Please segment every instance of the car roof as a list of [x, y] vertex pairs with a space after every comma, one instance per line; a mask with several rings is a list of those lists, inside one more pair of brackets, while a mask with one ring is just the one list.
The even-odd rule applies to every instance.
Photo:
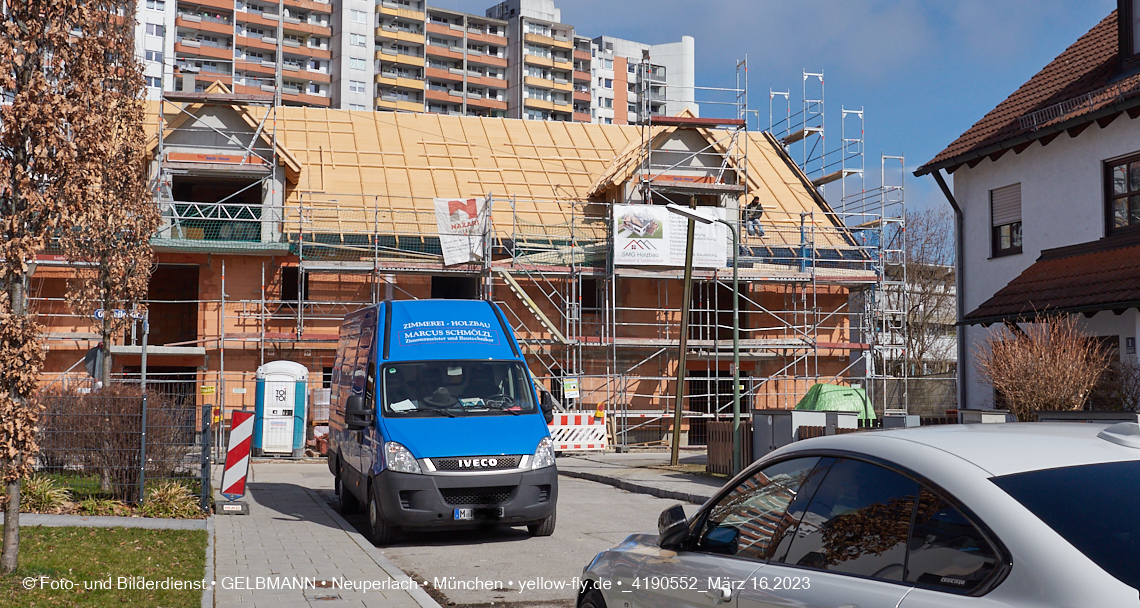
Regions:
[[1062, 467], [1140, 459], [1140, 448], [1123, 445], [1097, 436], [1111, 423], [1068, 423], [1037, 422], [1031, 423], [960, 424], [931, 426], [903, 429], [850, 433], [796, 442], [781, 452], [815, 449], [849, 450], [875, 456], [888, 457], [898, 454], [901, 442], [909, 442], [935, 449], [915, 450], [915, 455], [922, 454], [925, 459], [942, 452], [948, 459], [965, 460], [995, 476]]

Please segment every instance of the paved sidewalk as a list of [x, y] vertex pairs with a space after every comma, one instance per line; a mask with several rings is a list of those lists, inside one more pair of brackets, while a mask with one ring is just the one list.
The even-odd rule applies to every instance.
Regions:
[[[252, 466], [245, 499], [250, 508], [250, 515], [219, 515], [214, 518], [213, 555], [207, 558], [213, 565], [216, 584], [212, 598], [204, 598], [203, 605], [218, 608], [340, 608], [345, 607], [440, 608], [436, 602], [331, 508], [315, 491], [332, 489], [332, 478], [325, 464], [289, 463], [256, 463]], [[318, 588], [293, 589], [280, 587], [291, 583], [294, 577], [327, 581]], [[390, 588], [368, 591], [332, 585], [342, 579], [358, 585], [366, 582]], [[260, 580], [262, 587], [272, 581], [278, 589], [257, 589]]]
[[646, 451], [627, 453], [584, 453], [562, 456], [557, 459], [557, 467], [561, 475], [603, 483], [632, 492], [700, 504], [708, 500], [728, 480], [703, 474], [706, 457], [703, 452], [682, 452], [680, 459], [681, 466], [675, 469], [668, 467], [671, 454], [667, 451]]
[[[109, 516], [68, 515], [21, 513], [19, 519], [20, 526], [69, 527], [135, 528], [152, 529], [199, 530], [207, 530], [207, 519], [193, 520]], [[4, 514], [0, 512], [0, 526], [4, 520]]]

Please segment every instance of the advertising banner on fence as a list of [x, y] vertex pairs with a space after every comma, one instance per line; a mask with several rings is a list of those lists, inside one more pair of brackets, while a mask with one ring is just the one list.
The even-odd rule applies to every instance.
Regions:
[[[684, 267], [688, 219], [670, 212], [663, 206], [641, 204], [637, 205], [617, 205], [613, 206], [614, 218], [614, 264], [626, 266], [665, 266]], [[697, 268], [723, 268], [727, 266], [728, 228], [721, 223], [705, 224], [695, 222], [693, 266]], [[698, 211], [710, 217], [725, 219], [725, 208], [700, 207]]]
[[487, 232], [490, 209], [490, 205], [487, 201], [473, 198], [461, 199], [435, 198], [434, 203], [439, 237], [445, 266], [448, 266], [482, 260], [484, 255], [484, 236]]

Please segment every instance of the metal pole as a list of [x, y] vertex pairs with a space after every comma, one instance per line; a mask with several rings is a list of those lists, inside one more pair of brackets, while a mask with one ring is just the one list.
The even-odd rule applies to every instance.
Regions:
[[726, 225], [732, 234], [733, 250], [733, 373], [733, 438], [732, 471], [734, 476], [742, 470], [742, 439], [740, 433], [741, 412], [740, 407], [740, 382], [739, 305], [738, 272], [738, 233], [736, 228], [726, 221], [717, 219]]
[[226, 320], [225, 313], [226, 297], [225, 284], [225, 260], [221, 259], [220, 325], [219, 332], [219, 355], [220, 363], [218, 393], [219, 424], [217, 429], [216, 446], [218, 452], [215, 456], [220, 459], [223, 442], [222, 434], [224, 423], [225, 375], [225, 324]]
[[141, 419], [140, 460], [139, 495], [140, 505], [145, 499], [145, 473], [147, 461], [146, 450], [147, 410], [148, 405], [147, 396], [147, 347], [149, 335], [149, 309], [143, 320], [143, 334], [141, 350], [141, 390], [142, 394]]
[[[682, 408], [685, 392], [685, 370], [687, 359], [687, 340], [689, 320], [692, 279], [695, 220], [689, 218], [687, 223], [686, 252], [681, 324], [680, 329], [676, 395], [671, 445], [671, 465], [676, 467], [679, 463], [679, 446], [681, 433], [682, 415]], [[695, 196], [690, 196], [690, 208], [696, 208]]]
[[209, 507], [210, 487], [211, 482], [210, 477], [210, 453], [211, 436], [210, 421], [211, 405], [207, 403], [203, 403], [201, 411], [202, 429], [201, 434], [202, 438], [201, 455], [201, 475], [200, 506], [203, 512], [208, 512]]

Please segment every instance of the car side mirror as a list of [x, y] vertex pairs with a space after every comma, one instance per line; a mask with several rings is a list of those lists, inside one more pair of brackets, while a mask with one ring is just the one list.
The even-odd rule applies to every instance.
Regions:
[[668, 508], [661, 513], [658, 522], [658, 529], [659, 533], [658, 546], [665, 549], [679, 548], [688, 537], [688, 522], [682, 505], [678, 504]]
[[375, 413], [373, 409], [367, 408], [362, 395], [352, 395], [346, 400], [345, 415], [345, 425], [350, 430], [363, 430], [373, 425]]

